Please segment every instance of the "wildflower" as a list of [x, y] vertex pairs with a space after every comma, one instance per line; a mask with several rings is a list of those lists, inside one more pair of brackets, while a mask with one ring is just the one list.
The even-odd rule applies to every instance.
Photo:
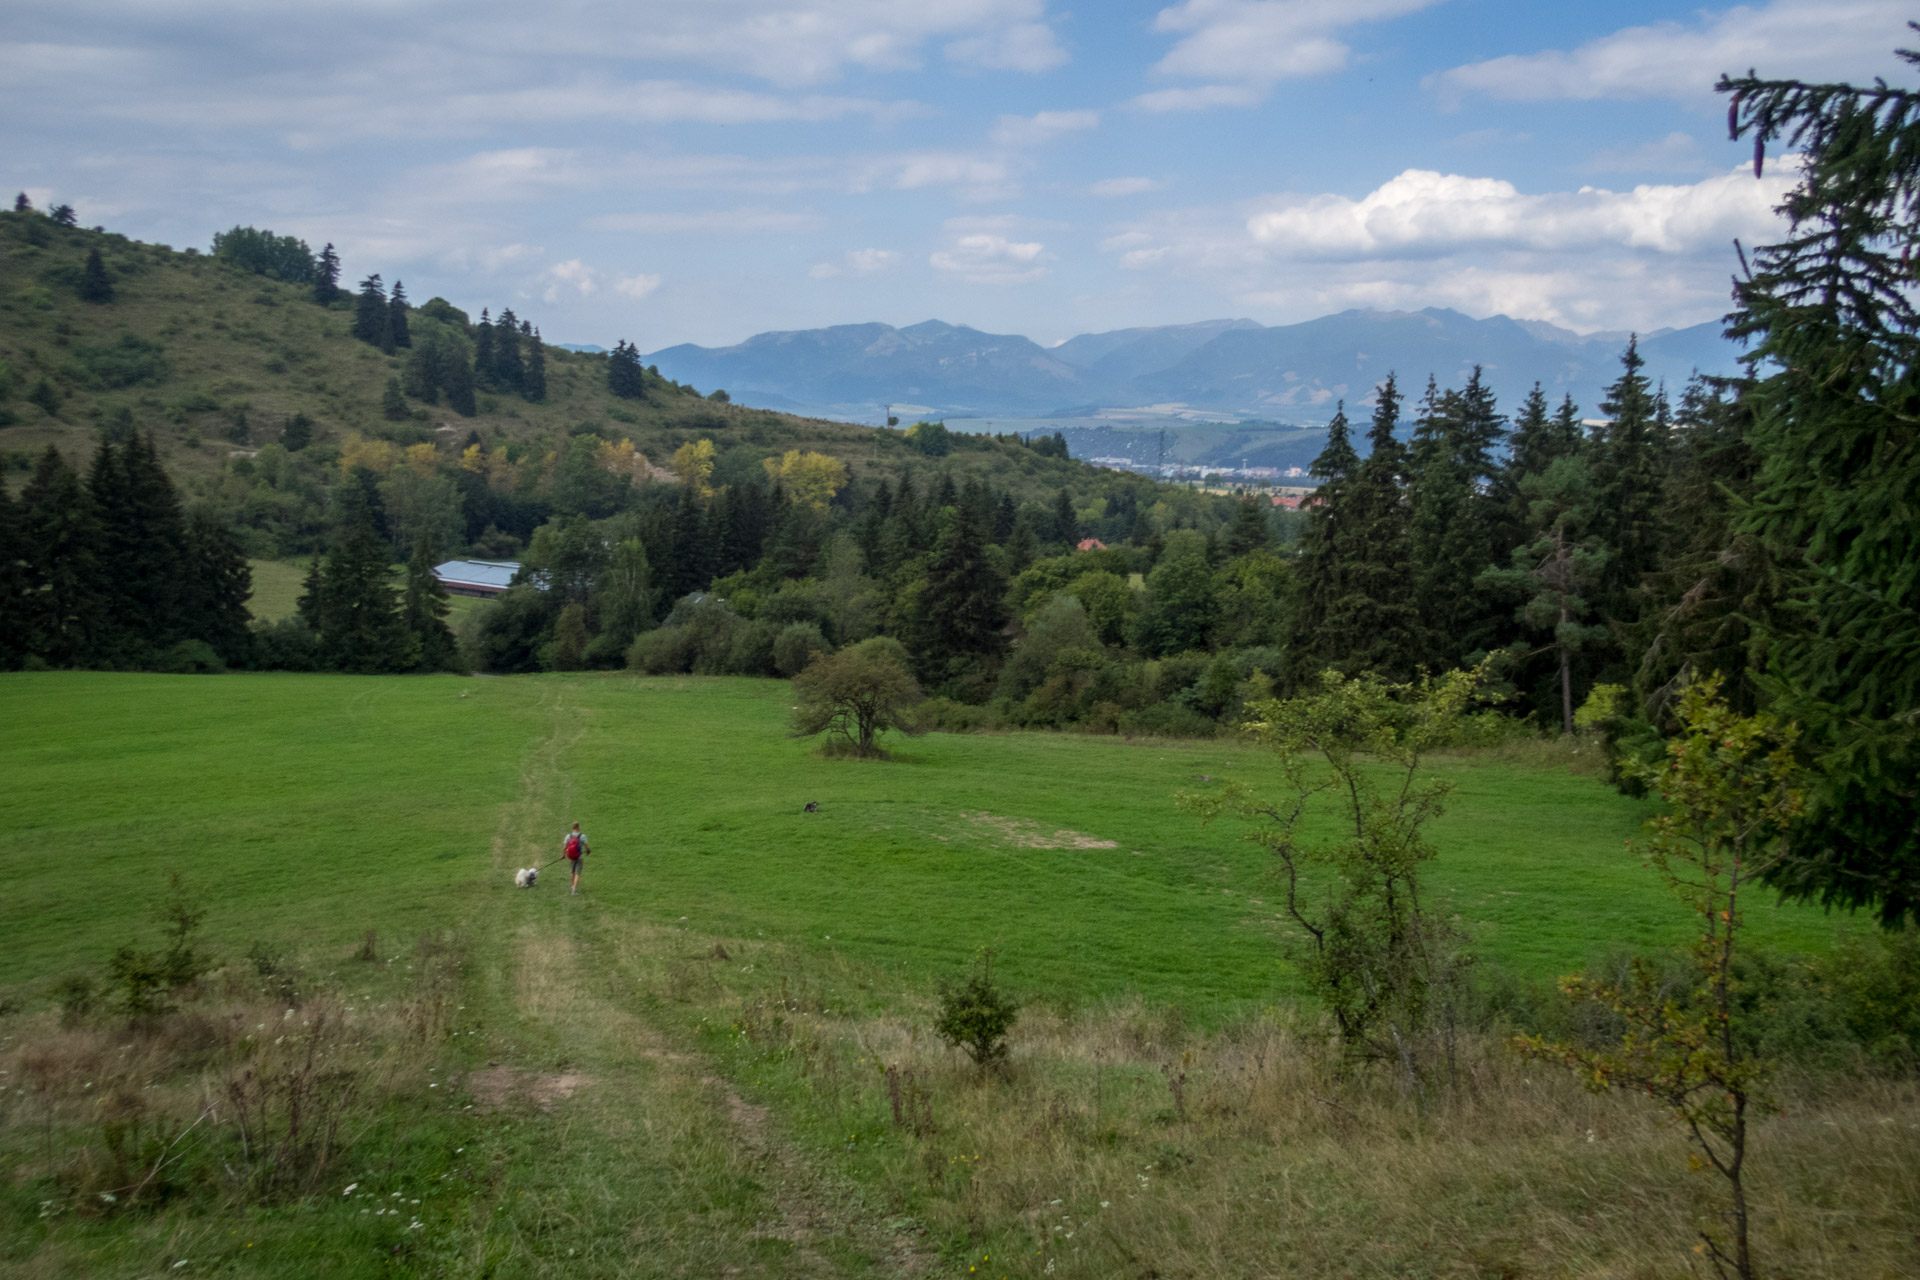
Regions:
[[358, 1186], [357, 1182], [346, 1185], [342, 1192], [343, 1196], [350, 1196]]

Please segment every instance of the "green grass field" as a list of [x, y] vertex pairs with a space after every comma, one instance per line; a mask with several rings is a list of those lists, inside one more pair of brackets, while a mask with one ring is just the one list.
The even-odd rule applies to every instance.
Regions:
[[[0, 713], [13, 728], [0, 745], [0, 862], [13, 886], [11, 944], [0, 958], [0, 983], [34, 983], [117, 944], [174, 870], [210, 891], [212, 935], [237, 948], [256, 935], [320, 947], [441, 918], [468, 888], [489, 888], [497, 813], [514, 796], [521, 762], [556, 716], [566, 729], [557, 764], [565, 811], [583, 819], [596, 847], [586, 878], [599, 903], [641, 921], [679, 922], [714, 935], [762, 937], [898, 969], [917, 983], [990, 944], [1022, 985], [1064, 1002], [1127, 992], [1200, 1010], [1269, 998], [1285, 986], [1274, 937], [1280, 926], [1265, 854], [1225, 825], [1205, 830], [1172, 803], [1204, 775], [1260, 783], [1267, 764], [1247, 746], [1053, 735], [931, 736], [901, 744], [891, 763], [833, 762], [784, 735], [786, 686], [749, 680], [570, 677], [500, 679], [237, 676], [223, 679], [44, 673], [0, 680]], [[1476, 934], [1485, 957], [1529, 977], [1551, 978], [1610, 946], [1648, 947], [1678, 937], [1686, 919], [1625, 843], [1651, 810], [1589, 777], [1461, 757], [1436, 762], [1459, 788], [1440, 827], [1432, 883]], [[1820, 911], [1753, 901], [1753, 936], [1782, 948], [1823, 949], [1839, 925]], [[547, 846], [512, 850], [515, 866], [556, 855], [559, 830]]]
[[[927, 736], [882, 763], [827, 760], [784, 734], [787, 686], [764, 681], [590, 676], [492, 678], [30, 673], [0, 677], [0, 866], [11, 878], [0, 970], [0, 1071], [0, 1278], [81, 1275], [620, 1277], [901, 1277], [1108, 1280], [1112, 1277], [1677, 1275], [1716, 1191], [1688, 1170], [1683, 1136], [1636, 1096], [1596, 1097], [1482, 1034], [1462, 1041], [1464, 1086], [1416, 1101], [1386, 1073], [1334, 1071], [1279, 958], [1277, 914], [1260, 849], [1176, 811], [1172, 795], [1206, 776], [1260, 782], [1270, 763], [1235, 743], [1128, 742], [1066, 735]], [[1496, 966], [1546, 979], [1608, 949], [1677, 940], [1686, 919], [1624, 843], [1651, 809], [1559, 765], [1466, 754], [1434, 762], [1458, 785], [1431, 878]], [[1920, 1095], [1909, 1081], [1818, 1080], [1764, 1122], [1753, 1188], [1779, 1274], [1902, 1275], [1920, 1195]], [[225, 1099], [255, 1064], [295, 1063], [327, 1016], [337, 1029], [328, 1067], [359, 1083], [343, 1150], [299, 1193], [260, 1191], [231, 1170], [250, 1158]], [[151, 1025], [103, 1011], [69, 1022], [48, 1007], [61, 974], [100, 973], [115, 946], [156, 938], [151, 910], [177, 871], [202, 893], [215, 966], [192, 1003]], [[933, 986], [985, 945], [1025, 1005], [1006, 1076], [986, 1078], [927, 1033]], [[1777, 948], [1824, 949], [1842, 922], [1755, 901], [1751, 933]], [[534, 893], [511, 888], [512, 868], [552, 858], [575, 815], [595, 843], [576, 899], [557, 866]], [[128, 1198], [177, 1154], [169, 1190]], [[149, 1144], [136, 1162], [114, 1153], [129, 1131]], [[292, 968], [259, 972], [249, 955], [277, 952]], [[297, 998], [261, 978], [291, 972]]]

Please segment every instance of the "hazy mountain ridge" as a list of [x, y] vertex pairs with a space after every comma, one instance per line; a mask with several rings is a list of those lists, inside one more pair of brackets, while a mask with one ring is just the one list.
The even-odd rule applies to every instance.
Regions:
[[[1092, 407], [1127, 408], [1172, 404], [1207, 412], [1309, 425], [1326, 422], [1342, 399], [1352, 408], [1369, 404], [1375, 385], [1391, 371], [1416, 396], [1431, 374], [1444, 386], [1457, 385], [1479, 364], [1504, 405], [1516, 403], [1537, 380], [1554, 399], [1569, 393], [1589, 416], [1614, 377], [1628, 336], [1623, 330], [1582, 335], [1558, 326], [1499, 315], [1478, 320], [1445, 308], [1412, 312], [1351, 310], [1292, 325], [1268, 327], [1243, 318], [1082, 334], [1050, 349], [1019, 335], [995, 334], [933, 320], [904, 328], [875, 323], [759, 334], [731, 347], [673, 346], [643, 357], [669, 377], [704, 387], [724, 386], [737, 401], [851, 417], [874, 417], [883, 404], [910, 405], [950, 417], [1088, 416]], [[1715, 322], [1645, 334], [1639, 346], [1650, 375], [1676, 388], [1694, 373], [1737, 373], [1737, 350]]]

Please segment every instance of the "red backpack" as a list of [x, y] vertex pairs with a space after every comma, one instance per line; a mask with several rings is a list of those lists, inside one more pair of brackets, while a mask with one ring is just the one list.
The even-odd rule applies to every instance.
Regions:
[[581, 855], [582, 845], [582, 838], [580, 833], [574, 832], [567, 835], [564, 846], [565, 856], [570, 860], [578, 860]]

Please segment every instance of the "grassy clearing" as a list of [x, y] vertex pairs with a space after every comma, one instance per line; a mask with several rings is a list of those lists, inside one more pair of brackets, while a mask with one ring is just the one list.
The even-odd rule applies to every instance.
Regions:
[[[825, 761], [783, 735], [785, 687], [728, 679], [184, 677], [43, 672], [1, 680], [0, 864], [14, 889], [0, 971], [0, 1067], [23, 1080], [26, 1053], [54, 1053], [51, 1098], [20, 1091], [0, 1111], [0, 1165], [9, 1169], [0, 1275], [153, 1274], [178, 1262], [240, 1274], [895, 1275], [1678, 1275], [1707, 1193], [1673, 1134], [1632, 1099], [1594, 1098], [1478, 1038], [1466, 1044], [1455, 1086], [1415, 1099], [1367, 1076], [1341, 1078], [1290, 1001], [1260, 850], [1174, 812], [1170, 794], [1205, 777], [1259, 779], [1262, 762], [1235, 744], [1129, 743], [1071, 736], [925, 737], [885, 764]], [[169, 1201], [128, 1211], [99, 1202], [105, 1093], [141, 1095], [157, 1124], [189, 1125], [238, 1052], [104, 1018], [65, 1032], [43, 1001], [52, 980], [151, 930], [144, 914], [176, 868], [207, 890], [209, 939], [227, 963], [183, 1014], [255, 1026], [288, 1016], [239, 957], [255, 938], [290, 952], [312, 1007], [338, 1006], [358, 1021], [365, 1086], [352, 1136], [314, 1194], [244, 1195], [218, 1173], [219, 1123], [202, 1122], [200, 1168]], [[1684, 923], [1624, 844], [1646, 811], [1556, 759], [1512, 752], [1440, 760], [1458, 786], [1435, 873], [1493, 964], [1545, 978], [1615, 944], [1656, 945]], [[1762, 1245], [1788, 1274], [1900, 1275], [1920, 1212], [1920, 1104], [1910, 1083], [1794, 1080], [1757, 1140]], [[1006, 1081], [983, 1081], [929, 1037], [928, 988], [984, 943], [1028, 1004]], [[578, 899], [556, 877], [530, 894], [509, 887], [512, 868], [552, 857], [575, 815], [595, 841]], [[1817, 912], [1760, 905], [1753, 932], [1780, 947], [1823, 948], [1839, 926]], [[444, 994], [435, 1022], [410, 1032], [423, 982]], [[372, 928], [380, 959], [353, 958]]]

